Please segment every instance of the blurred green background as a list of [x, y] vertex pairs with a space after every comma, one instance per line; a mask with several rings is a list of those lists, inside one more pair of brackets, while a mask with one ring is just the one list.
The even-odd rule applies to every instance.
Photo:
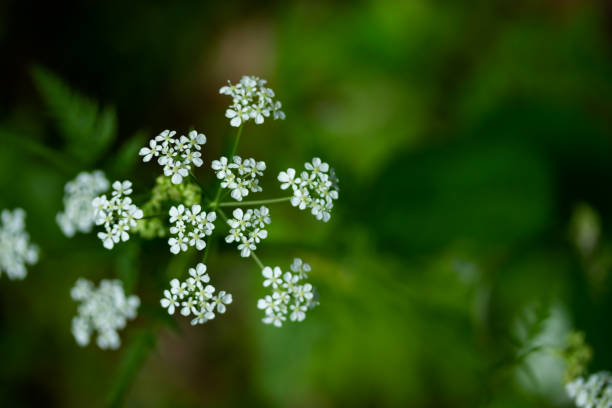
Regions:
[[[71, 1], [62, 3], [7, 0], [0, 3], [0, 208], [24, 207], [31, 238], [42, 247], [40, 260], [23, 282], [0, 277], [0, 407], [99, 407], [115, 401], [130, 407], [571, 407], [562, 386], [564, 365], [554, 350], [529, 352], [541, 346], [562, 346], [568, 330], [583, 330], [595, 353], [592, 370], [612, 369], [610, 270], [612, 266], [612, 2], [551, 0], [451, 1], [406, 0], [261, 2], [241, 1]], [[54, 220], [62, 206], [63, 186], [81, 170], [104, 169], [110, 179], [132, 179], [141, 192], [151, 188], [160, 168], [140, 163], [136, 151], [151, 137], [167, 128], [185, 132], [194, 127], [207, 135], [203, 167], [195, 172], [202, 181], [214, 183], [207, 165], [224, 152], [234, 134], [223, 114], [229, 100], [217, 91], [227, 80], [237, 81], [243, 73], [265, 77], [283, 104], [288, 120], [246, 125], [238, 152], [267, 162], [260, 199], [281, 196], [275, 174], [319, 156], [334, 166], [341, 182], [340, 199], [327, 225], [287, 205], [274, 205], [270, 236], [258, 251], [264, 263], [287, 268], [295, 255], [310, 263], [321, 304], [305, 321], [278, 329], [261, 324], [255, 301], [264, 294], [256, 265], [218, 239], [207, 263], [214, 284], [235, 294], [227, 315], [194, 329], [185, 318], [164, 319], [158, 301], [167, 282], [197, 262], [197, 254], [170, 257], [165, 240], [126, 243], [107, 252], [93, 234], [65, 239]], [[77, 347], [69, 328], [77, 306], [68, 293], [77, 278], [119, 278], [144, 301], [137, 319], [120, 333], [123, 345], [119, 352]], [[43, 67], [90, 100], [68, 125], [57, 120], [65, 107], [52, 105], [35, 79]], [[70, 125], [85, 135], [85, 143], [65, 140]], [[101, 122], [86, 122], [95, 112], [93, 100], [99, 102]]]

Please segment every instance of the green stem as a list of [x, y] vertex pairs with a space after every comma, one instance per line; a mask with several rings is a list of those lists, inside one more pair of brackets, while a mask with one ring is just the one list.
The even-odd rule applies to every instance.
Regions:
[[257, 255], [253, 252], [251, 252], [251, 256], [253, 259], [263, 271], [264, 268], [264, 266], [263, 264]]
[[291, 200], [292, 196], [272, 199], [260, 200], [251, 201], [231, 202], [222, 202], [218, 204], [218, 207], [230, 207], [247, 206], [256, 205], [269, 204], [283, 202]]
[[207, 195], [203, 185], [202, 185], [192, 171], [190, 169], [189, 174], [191, 179], [199, 186], [201, 190], [202, 196], [206, 197]]
[[[228, 159], [229, 160], [231, 161], [237, 150], [237, 147], [242, 133], [243, 125], [244, 124], [241, 124], [237, 132], [233, 147], [232, 148], [231, 152]], [[220, 182], [214, 199], [210, 206], [212, 208], [217, 208], [221, 195], [222, 190]]]

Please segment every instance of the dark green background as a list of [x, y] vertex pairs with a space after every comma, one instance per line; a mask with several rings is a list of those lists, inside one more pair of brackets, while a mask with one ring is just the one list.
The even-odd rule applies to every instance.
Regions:
[[[612, 217], [612, 8], [607, 1], [454, 1], [408, 0], [261, 2], [74, 1], [61, 4], [10, 0], [0, 3], [0, 208], [26, 208], [28, 231], [42, 249], [40, 260], [23, 282], [0, 278], [0, 406], [102, 407], [115, 397], [130, 407], [262, 406], [285, 407], [569, 407], [561, 385], [563, 366], [550, 351], [541, 360], [521, 358], [520, 326], [551, 326], [549, 343], [561, 344], [568, 329], [583, 329], [596, 354], [591, 369], [612, 369], [610, 267], [612, 259], [609, 240]], [[302, 324], [288, 324], [280, 330], [261, 324], [255, 300], [264, 294], [255, 264], [218, 240], [207, 262], [214, 284], [235, 294], [227, 315], [194, 329], [183, 319], [166, 320], [157, 304], [165, 284], [198, 261], [194, 253], [172, 258], [164, 240], [121, 245], [109, 253], [93, 235], [64, 238], [54, 220], [62, 207], [63, 185], [80, 171], [102, 168], [113, 178], [130, 178], [141, 192], [150, 188], [160, 168], [139, 162], [131, 150], [167, 127], [183, 133], [194, 127], [206, 134], [205, 165], [195, 173], [206, 183], [214, 182], [207, 164], [224, 152], [234, 134], [223, 114], [229, 100], [217, 92], [227, 79], [237, 81], [243, 73], [265, 77], [284, 105], [287, 121], [245, 126], [238, 154], [267, 161], [261, 199], [282, 195], [274, 175], [318, 155], [334, 166], [341, 181], [340, 199], [327, 225], [287, 205], [274, 205], [270, 236], [258, 251], [264, 263], [287, 268], [295, 255], [311, 263], [321, 303]], [[81, 93], [117, 110], [118, 132], [105, 154], [89, 161], [72, 158], [57, 124], [30, 76], [33, 66], [45, 67]], [[79, 276], [94, 280], [120, 277], [144, 301], [138, 319], [121, 332], [123, 348], [115, 352], [77, 346], [70, 334], [70, 321], [77, 309], [68, 291]], [[575, 206], [586, 201], [600, 216], [602, 235], [596, 254], [585, 260], [574, 248], [569, 226]], [[41, 145], [60, 155], [55, 161]]]

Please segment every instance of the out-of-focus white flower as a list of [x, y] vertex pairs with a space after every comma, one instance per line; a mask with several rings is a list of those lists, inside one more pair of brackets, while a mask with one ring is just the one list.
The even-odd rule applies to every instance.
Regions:
[[149, 145], [140, 149], [139, 155], [143, 156], [143, 161], [148, 162], [155, 156], [159, 164], [163, 166], [163, 171], [165, 176], [170, 177], [173, 184], [180, 184], [184, 178], [188, 176], [192, 165], [199, 167], [203, 164], [200, 151], [202, 145], [206, 143], [206, 136], [194, 130], [189, 132], [188, 136], [175, 137], [176, 131], [165, 130], [154, 138], [150, 140]]
[[3, 270], [11, 280], [20, 279], [24, 279], [27, 274], [26, 265], [34, 265], [38, 260], [38, 247], [30, 242], [30, 238], [25, 228], [25, 222], [26, 214], [23, 209], [17, 208], [12, 211], [8, 210], [3, 210], [0, 217], [1, 221], [0, 226], [0, 276]]
[[566, 390], [568, 394], [574, 401], [577, 407], [594, 408], [612, 408], [612, 375], [607, 372], [599, 372], [591, 375], [586, 381], [580, 377], [566, 385]]
[[243, 76], [238, 84], [232, 85], [228, 80], [228, 85], [220, 88], [219, 93], [232, 97], [232, 103], [228, 108], [225, 115], [230, 121], [231, 126], [238, 127], [242, 124], [252, 119], [257, 124], [262, 124], [271, 114], [274, 120], [281, 119], [285, 119], [285, 114], [281, 111], [282, 106], [281, 102], [274, 100], [275, 95], [272, 89], [266, 87], [266, 81], [254, 76]]
[[310, 270], [310, 266], [298, 258], [295, 258], [291, 267], [294, 273], [288, 272], [283, 274], [281, 268], [277, 266], [273, 268], [267, 266], [262, 269], [262, 274], [264, 278], [263, 286], [271, 289], [271, 295], [266, 295], [265, 297], [258, 300], [257, 307], [265, 312], [265, 317], [261, 320], [266, 324], [270, 324], [280, 328], [289, 316], [289, 321], [296, 321], [300, 322], [305, 319], [307, 310], [312, 308], [318, 305], [313, 286], [309, 283], [303, 282]]
[[79, 173], [76, 178], [68, 182], [64, 187], [65, 192], [63, 200], [64, 204], [64, 211], [57, 214], [56, 220], [62, 231], [68, 237], [72, 237], [77, 232], [90, 233], [95, 222], [95, 211], [91, 204], [94, 198], [105, 191], [109, 188], [109, 183], [102, 171], [97, 170], [90, 173], [84, 172]]
[[93, 283], [81, 277], [75, 284], [71, 291], [71, 297], [80, 303], [78, 310], [78, 315], [72, 319], [72, 332], [79, 346], [85, 346], [89, 344], [92, 333], [98, 330], [97, 345], [102, 349], [117, 349], [121, 343], [117, 331], [124, 328], [128, 319], [135, 319], [140, 302], [136, 295], [126, 296], [121, 281], [115, 280], [102, 280], [98, 288], [94, 287]]
[[173, 236], [168, 241], [172, 253], [177, 254], [182, 251], [186, 251], [190, 245], [198, 250], [203, 250], [206, 246], [205, 237], [211, 235], [214, 229], [214, 222], [216, 219], [216, 212], [204, 212], [199, 204], [194, 205], [189, 208], [185, 208], [182, 204], [177, 206], [172, 206], [169, 211], [170, 218], [169, 221], [171, 225], [170, 232]]
[[221, 187], [231, 190], [231, 197], [238, 201], [240, 201], [251, 192], [260, 192], [263, 190], [259, 185], [259, 181], [258, 177], [262, 176], [266, 166], [265, 162], [261, 161], [258, 162], [252, 158], [243, 159], [239, 156], [233, 156], [230, 163], [227, 157], [222, 157], [218, 160], [214, 160], [211, 164], [212, 169], [215, 170], [218, 179], [222, 180]]
[[230, 231], [225, 239], [227, 243], [236, 242], [242, 257], [248, 257], [251, 253], [257, 249], [257, 244], [267, 237], [268, 233], [265, 226], [271, 222], [269, 215], [269, 209], [263, 206], [258, 209], [250, 209], [243, 211], [240, 207], [233, 211], [233, 218], [229, 219], [227, 222], [230, 227]]
[[170, 290], [164, 290], [164, 296], [160, 301], [161, 306], [167, 309], [170, 315], [174, 314], [175, 310], [180, 308], [180, 314], [186, 317], [192, 315], [195, 317], [190, 321], [192, 325], [202, 324], [215, 318], [215, 309], [220, 314], [225, 313], [227, 305], [231, 304], [233, 299], [231, 294], [221, 291], [215, 296], [215, 287], [209, 284], [210, 278], [206, 271], [206, 265], [200, 263], [194, 268], [190, 268], [189, 273], [190, 277], [185, 281], [180, 281], [174, 278], [170, 283]]
[[281, 183], [281, 189], [285, 190], [291, 187], [293, 191], [293, 196], [290, 202], [293, 206], [303, 210], [308, 208], [317, 219], [326, 222], [330, 220], [330, 212], [334, 205], [334, 201], [338, 199], [338, 180], [333, 169], [330, 168], [328, 164], [323, 162], [318, 158], [313, 158], [312, 162], [304, 164], [307, 171], [303, 171], [297, 178], [295, 169], [290, 168], [285, 171], [279, 173], [278, 179]]
[[136, 221], [143, 217], [143, 213], [141, 209], [134, 204], [129, 196], [132, 192], [132, 183], [129, 181], [116, 181], [112, 184], [113, 189], [110, 200], [104, 195], [96, 197], [89, 203], [94, 212], [94, 220], [97, 225], [103, 225], [105, 232], [99, 232], [98, 236], [102, 241], [105, 248], [112, 249], [117, 242], [129, 240], [129, 231], [136, 226]]

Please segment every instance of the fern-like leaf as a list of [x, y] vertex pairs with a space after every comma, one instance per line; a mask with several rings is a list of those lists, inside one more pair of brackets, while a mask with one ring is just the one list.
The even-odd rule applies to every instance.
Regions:
[[117, 129], [116, 113], [112, 107], [106, 107], [100, 110], [97, 103], [73, 90], [62, 80], [47, 70], [41, 67], [34, 67], [31, 72], [36, 85], [46, 105], [50, 115], [55, 121], [59, 132], [64, 139], [67, 152], [84, 163], [90, 163], [96, 160], [105, 152], [116, 137]]

